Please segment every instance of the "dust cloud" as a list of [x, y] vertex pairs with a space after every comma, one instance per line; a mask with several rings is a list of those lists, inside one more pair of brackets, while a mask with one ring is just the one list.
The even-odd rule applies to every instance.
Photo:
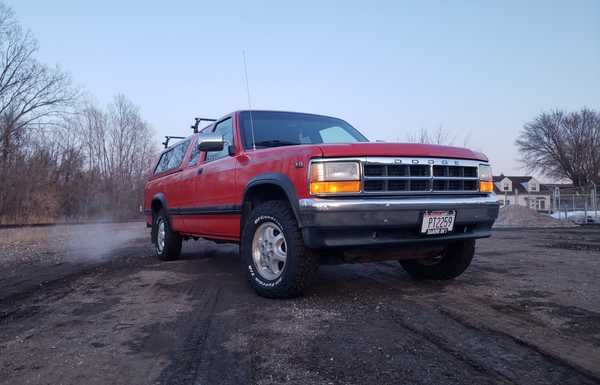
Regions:
[[132, 247], [139, 242], [145, 241], [149, 243], [149, 231], [143, 222], [131, 222], [127, 223], [105, 223], [59, 226], [53, 227], [50, 231], [49, 241], [55, 243], [53, 246], [64, 251], [66, 259], [70, 261], [92, 261], [96, 260], [100, 261], [109, 259], [114, 255], [125, 250], [128, 246]]

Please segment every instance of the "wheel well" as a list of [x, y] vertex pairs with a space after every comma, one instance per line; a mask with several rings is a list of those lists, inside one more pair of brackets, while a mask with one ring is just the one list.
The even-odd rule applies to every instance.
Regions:
[[151, 209], [153, 214], [158, 213], [163, 207], [163, 206], [162, 202], [158, 199], [154, 199], [151, 204]]
[[156, 241], [157, 236], [155, 226], [154, 224], [156, 220], [156, 216], [158, 213], [163, 207], [163, 205], [160, 199], [153, 199], [151, 203], [152, 220], [151, 235], [151, 240], [154, 244]]
[[270, 183], [264, 183], [254, 186], [247, 190], [242, 203], [241, 227], [243, 227], [246, 218], [254, 208], [263, 203], [268, 201], [279, 200], [289, 202], [288, 196], [282, 187], [276, 184]]

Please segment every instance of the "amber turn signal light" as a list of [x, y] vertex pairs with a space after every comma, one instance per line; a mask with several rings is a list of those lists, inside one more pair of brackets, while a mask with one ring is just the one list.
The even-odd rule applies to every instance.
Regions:
[[360, 181], [334, 181], [330, 182], [310, 182], [310, 190], [311, 194], [341, 193], [355, 193], [360, 192]]
[[493, 192], [493, 182], [491, 181], [480, 181], [480, 192], [489, 193]]

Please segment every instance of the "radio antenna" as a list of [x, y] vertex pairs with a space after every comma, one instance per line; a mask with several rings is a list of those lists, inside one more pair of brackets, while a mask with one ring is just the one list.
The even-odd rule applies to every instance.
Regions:
[[246, 55], [245, 50], [242, 51], [244, 68], [245, 79], [247, 94], [248, 105], [249, 109], [250, 121], [252, 140], [252, 144], [253, 150], [256, 150], [255, 139], [254, 128], [252, 112], [252, 108], [251, 101], [249, 84], [248, 77], [246, 58]]

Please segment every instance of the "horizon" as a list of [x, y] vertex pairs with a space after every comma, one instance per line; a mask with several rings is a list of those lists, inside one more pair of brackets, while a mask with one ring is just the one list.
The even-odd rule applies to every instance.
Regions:
[[188, 1], [172, 2], [167, 8], [138, 1], [124, 4], [113, 1], [91, 6], [72, 1], [37, 4], [32, 0], [7, 1], [23, 26], [33, 32], [40, 45], [38, 58], [49, 65], [58, 64], [102, 106], [108, 104], [113, 96], [121, 92], [135, 103], [156, 132], [158, 146], [163, 135], [187, 135], [195, 116], [219, 117], [235, 110], [248, 108], [242, 51], [246, 52], [252, 109], [290, 110], [339, 117], [349, 122], [373, 141], [405, 142], [408, 136], [423, 128], [432, 131], [442, 127], [457, 139], [453, 144], [484, 152], [490, 159], [495, 175], [525, 175], [514, 144], [521, 127], [542, 112], [557, 109], [572, 111], [586, 107], [597, 109], [600, 92], [600, 3], [589, 1], [557, 3], [550, 7], [544, 2], [497, 2], [485, 5], [466, 3], [382, 3], [374, 8], [347, 1], [342, 7], [314, 2], [298, 5], [227, 3], [204, 7]]

